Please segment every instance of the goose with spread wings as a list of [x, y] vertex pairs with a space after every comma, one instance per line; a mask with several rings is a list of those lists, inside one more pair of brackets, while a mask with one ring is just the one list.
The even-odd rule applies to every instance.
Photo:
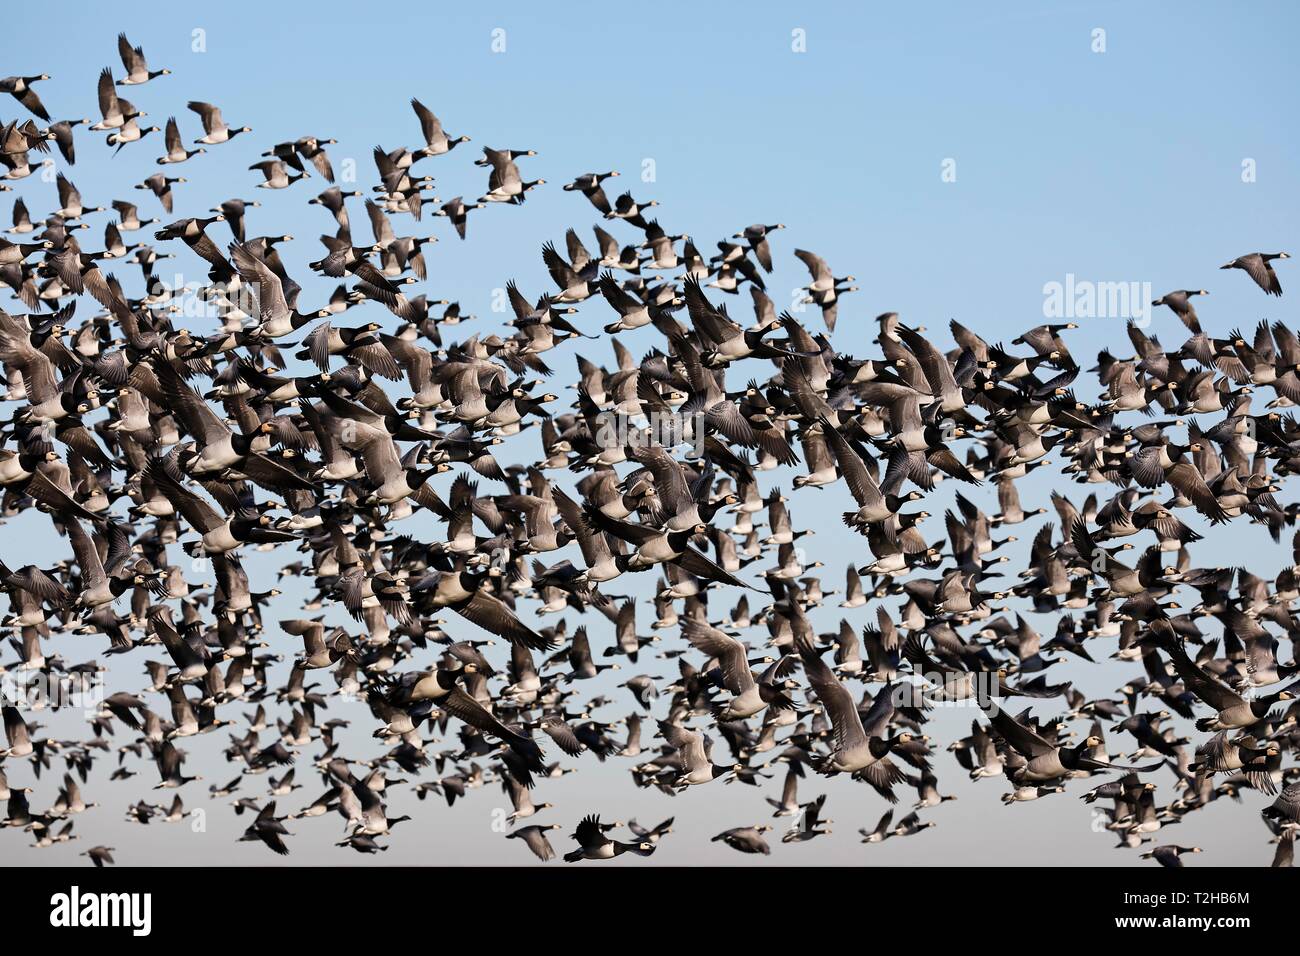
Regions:
[[1049, 741], [1004, 710], [995, 700], [986, 698], [981, 703], [986, 706], [991, 727], [1011, 749], [1024, 758], [1024, 762], [1017, 766], [1008, 765], [1005, 774], [1017, 784], [1037, 784], [1060, 780], [1078, 771], [1108, 771], [1114, 769], [1141, 773], [1150, 772], [1164, 767], [1164, 760], [1144, 766], [1123, 766], [1095, 759], [1088, 754], [1105, 742], [1100, 737], [1090, 736], [1074, 747], [1065, 747]]
[[228, 517], [222, 515], [211, 505], [181, 484], [180, 476], [174, 469], [174, 463], [168, 459], [154, 459], [146, 469], [146, 474], [158, 490], [200, 535], [200, 541], [190, 550], [204, 554], [219, 554], [235, 551], [246, 543], [276, 543], [296, 540], [297, 536], [289, 532], [270, 528], [271, 518], [253, 507], [241, 506], [234, 514]]
[[692, 276], [687, 278], [684, 284], [684, 296], [690, 318], [699, 339], [707, 345], [701, 355], [702, 362], [709, 367], [719, 367], [747, 358], [769, 359], [799, 356], [799, 352], [779, 348], [765, 340], [765, 336], [782, 327], [782, 320], [773, 319], [753, 329], [744, 329], [728, 316], [725, 306], [714, 306], [705, 296], [698, 279]]
[[437, 667], [423, 674], [409, 674], [390, 691], [389, 702], [394, 705], [411, 707], [428, 702], [483, 733], [490, 734], [505, 743], [523, 762], [514, 766], [514, 771], [520, 782], [530, 788], [533, 784], [531, 773], [543, 773], [545, 769], [541, 749], [535, 741], [508, 727], [466, 691], [462, 685], [464, 678], [480, 672], [477, 664], [469, 662], [454, 670]]
[[503, 572], [498, 567], [491, 567], [484, 571], [463, 567], [431, 570], [411, 587], [412, 597], [430, 609], [447, 608], [488, 631], [512, 642], [522, 644], [532, 650], [551, 650], [556, 644], [554, 639], [543, 637], [524, 624], [502, 600], [484, 589], [483, 585], [488, 579], [501, 577]]
[[[270, 490], [293, 488], [313, 489], [313, 485], [294, 471], [261, 453], [251, 450], [255, 436], [233, 432], [198, 393], [188, 386], [169, 360], [160, 356], [150, 364], [166, 406], [194, 439], [197, 450], [181, 454], [180, 465], [188, 473], [198, 478], [235, 480], [246, 478]], [[273, 425], [263, 422], [258, 429], [263, 434], [271, 432]]]
[[992, 687], [996, 687], [998, 697], [1018, 696], [1039, 699], [1059, 697], [1069, 689], [1069, 684], [1048, 687], [1044, 684], [1035, 686], [1015, 687], [1006, 682], [1007, 671], [1001, 668], [995, 671], [974, 671], [941, 663], [930, 656], [925, 650], [922, 636], [912, 633], [903, 644], [903, 656], [912, 665], [914, 673], [937, 686], [923, 691], [926, 701], [982, 700], [989, 695]]
[[797, 638], [796, 645], [810, 685], [832, 724], [831, 749], [816, 765], [817, 772], [827, 775], [848, 773], [867, 782], [891, 803], [898, 801], [892, 787], [906, 781], [906, 775], [889, 757], [896, 745], [905, 744], [913, 738], [906, 732], [890, 739], [869, 734], [865, 725], [870, 724], [877, 730], [879, 712], [893, 707], [888, 694], [882, 693], [865, 721], [847, 687], [835, 675], [808, 638]]
[[1197, 729], [1202, 731], [1242, 729], [1252, 727], [1267, 717], [1274, 703], [1295, 699], [1294, 684], [1270, 694], [1247, 698], [1207, 672], [1188, 656], [1181, 639], [1167, 620], [1152, 620], [1150, 627], [1152, 642], [1168, 655], [1177, 673], [1189, 691], [1216, 711], [1216, 715], [1196, 720]]
[[[81, 588], [76, 596], [76, 603], [83, 608], [93, 608], [110, 604], [127, 591], [140, 586], [160, 597], [165, 591], [157, 576], [151, 572], [143, 573], [128, 567], [132, 552], [130, 536], [122, 525], [115, 522], [105, 522], [103, 535], [90, 536], [75, 517], [68, 517], [64, 523], [81, 575]], [[99, 540], [105, 542], [105, 556], [101, 558]]]
[[691, 730], [671, 721], [659, 719], [658, 724], [660, 732], [668, 744], [675, 752], [680, 765], [671, 780], [672, 786], [678, 790], [709, 783], [720, 777], [744, 769], [742, 764], [722, 765], [712, 763], [712, 741], [701, 732]]
[[630, 555], [619, 555], [616, 560], [621, 568], [632, 571], [645, 571], [659, 564], [672, 563], [698, 578], [744, 588], [752, 587], [725, 570], [690, 544], [692, 538], [706, 534], [710, 528], [702, 523], [680, 531], [664, 531], [612, 518], [597, 509], [588, 513], [594, 524], [610, 534], [635, 546], [636, 550]]
[[741, 720], [751, 717], [770, 707], [779, 710], [794, 710], [793, 704], [772, 679], [775, 675], [764, 675], [764, 679], [756, 680], [750, 665], [747, 647], [737, 639], [721, 631], [698, 618], [684, 618], [682, 625], [683, 636], [696, 648], [718, 661], [724, 686], [733, 696], [718, 712], [717, 719], [722, 721]]
[[1221, 269], [1239, 269], [1246, 272], [1257, 285], [1268, 294], [1281, 297], [1282, 293], [1280, 283], [1272, 264], [1274, 260], [1291, 258], [1287, 252], [1269, 253], [1260, 253], [1256, 252], [1241, 256], [1221, 266]]
[[629, 852], [642, 856], [653, 855], [657, 844], [645, 840], [634, 843], [629, 843], [613, 840], [605, 835], [605, 826], [601, 824], [599, 815], [588, 815], [578, 825], [572, 837], [579, 843], [578, 848], [565, 854], [563, 858], [567, 862], [577, 862], [581, 860], [608, 860]]
[[[294, 301], [292, 305], [286, 300], [283, 283], [276, 273], [263, 259], [256, 256], [248, 245], [236, 242], [229, 247], [232, 261], [242, 280], [256, 290], [259, 324], [252, 329], [252, 334], [258, 338], [273, 339], [282, 337], [290, 334], [316, 318], [327, 318], [332, 314], [327, 308], [309, 314], [300, 313], [296, 307], [297, 293], [293, 297]], [[321, 371], [328, 371], [328, 362], [326, 368]]]

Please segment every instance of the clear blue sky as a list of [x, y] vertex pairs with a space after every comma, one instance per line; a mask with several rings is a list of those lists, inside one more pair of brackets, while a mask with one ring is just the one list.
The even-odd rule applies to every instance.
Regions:
[[[1200, 315], [1215, 333], [1279, 318], [1295, 327], [1300, 275], [1280, 266], [1283, 300], [1266, 299], [1245, 275], [1216, 269], [1242, 252], [1295, 250], [1300, 208], [1300, 143], [1288, 101], [1296, 88], [1296, 7], [1287, 3], [904, 4], [829, 5], [725, 4], [497, 4], [491, 12], [419, 4], [394, 11], [347, 4], [254, 4], [241, 1], [189, 11], [172, 4], [17, 6], [6, 12], [0, 74], [52, 73], [38, 89], [55, 119], [95, 115], [95, 76], [107, 64], [120, 74], [114, 39], [120, 29], [172, 75], [124, 92], [160, 126], [174, 113], [187, 143], [202, 133], [185, 100], [207, 100], [255, 131], [178, 167], [176, 217], [199, 214], [231, 195], [264, 201], [249, 217], [249, 235], [293, 233], [284, 255], [310, 306], [333, 287], [306, 270], [332, 220], [303, 201], [326, 185], [319, 177], [278, 193], [255, 189], [249, 166], [270, 144], [308, 134], [339, 139], [329, 152], [337, 169], [354, 157], [362, 190], [376, 181], [370, 148], [417, 144], [419, 128], [406, 100], [416, 95], [470, 143], [420, 169], [437, 177], [440, 197], [481, 195], [487, 172], [470, 164], [481, 145], [536, 149], [523, 174], [548, 180], [523, 206], [473, 212], [462, 244], [443, 220], [394, 220], [400, 234], [438, 234], [425, 291], [487, 316], [493, 291], [513, 277], [531, 298], [549, 287], [539, 248], [573, 225], [590, 245], [594, 210], [558, 186], [585, 170], [621, 170], [613, 185], [662, 202], [655, 212], [669, 233], [690, 232], [703, 252], [752, 221], [788, 224], [773, 244], [779, 267], [768, 286], [780, 308], [807, 278], [790, 250], [810, 247], [863, 288], [843, 302], [835, 346], [860, 355], [870, 350], [874, 315], [892, 309], [940, 334], [952, 317], [996, 342], [1042, 321], [1043, 285], [1066, 277], [1212, 291]], [[971, 788], [946, 754], [935, 761], [943, 787], [962, 796], [932, 815], [941, 828], [916, 839], [860, 848], [850, 831], [874, 824], [884, 805], [863, 787], [811, 782], [804, 798], [828, 788], [837, 837], [775, 851], [772, 862], [936, 862], [1036, 860], [1048, 840], [1071, 862], [1125, 863], [1072, 795], [1004, 810], [998, 781]], [[573, 823], [588, 809], [649, 822], [676, 812], [680, 823], [655, 862], [736, 861], [706, 837], [768, 816], [758, 792], [720, 785], [672, 800], [632, 789], [621, 761], [598, 771], [587, 758], [581, 772], [543, 786], [537, 798], [558, 804], [535, 821]], [[203, 858], [271, 863], [270, 854], [229, 843], [243, 826], [223, 807], [212, 814], [208, 841], [181, 845], [175, 829], [156, 826], [103, 836], [104, 826], [154, 778], [148, 766], [140, 778], [106, 787], [99, 770], [87, 791], [108, 805], [78, 822], [82, 843], [28, 854], [6, 833], [5, 858], [34, 863], [64, 861], [94, 841], [136, 848], [118, 859], [144, 861], [179, 846]], [[395, 796], [393, 813], [413, 812], [385, 862], [439, 860], [449, 846], [489, 863], [532, 860], [515, 842], [465, 838], [463, 827], [505, 801], [493, 790], [450, 812]], [[129, 188], [158, 169], [159, 133], [109, 159], [109, 150], [80, 128], [77, 166], [67, 171], [92, 206], [117, 198], [138, 199], [143, 215], [163, 215], [150, 195]], [[1265, 863], [1269, 852], [1253, 810], [1216, 805], [1182, 825], [1176, 839], [1214, 849], [1207, 862]], [[839, 551], [838, 499], [817, 505], [795, 495], [794, 520], [827, 529], [815, 545], [829, 583], [841, 588], [844, 563], [861, 554]], [[326, 845], [338, 820], [299, 822], [291, 862], [353, 862]], [[1129, 355], [1122, 320], [1095, 320], [1073, 335], [1070, 348], [1084, 361], [1104, 345]], [[209, 760], [220, 741], [207, 737], [189, 746], [208, 781], [186, 788], [187, 803], [235, 768]], [[54, 188], [31, 177], [0, 198], [1, 209], [21, 194], [37, 216], [53, 206]], [[984, 814], [1016, 818], [1014, 853], [991, 840]], [[1088, 693], [1110, 693], [1128, 671], [1079, 675]], [[1172, 349], [1186, 333], [1166, 310], [1151, 328]], [[969, 717], [940, 716], [936, 734], [949, 741]], [[1251, 528], [1218, 540], [1254, 548], [1264, 535]], [[1285, 551], [1269, 547], [1259, 573], [1276, 574]], [[11, 534], [29, 515], [0, 533], [5, 560], [16, 558]], [[638, 354], [656, 342], [645, 330], [626, 338]], [[353, 200], [353, 231], [369, 238], [363, 209]], [[606, 317], [600, 303], [584, 307], [585, 329]], [[0, 96], [0, 119], [21, 115], [18, 104]], [[839, 620], [833, 606], [814, 620], [826, 632]], [[604, 344], [583, 342], [584, 355], [608, 360]], [[44, 780], [32, 806], [48, 804], [54, 783]], [[748, 295], [727, 302], [735, 315], [748, 316]], [[203, 30], [207, 52], [192, 52], [193, 30]], [[195, 275], [196, 259], [183, 252], [175, 264]], [[573, 359], [553, 353], [563, 383]], [[645, 160], [654, 160], [656, 182], [640, 181]], [[298, 776], [317, 795], [305, 755]], [[491, 51], [496, 28], [505, 31], [505, 53]], [[942, 181], [944, 161], [955, 160], [956, 182]], [[676, 668], [659, 661], [641, 668], [665, 676]], [[792, 51], [793, 31], [802, 29], [807, 52]], [[1244, 160], [1254, 160], [1255, 182], [1242, 182]], [[1105, 52], [1094, 52], [1094, 30], [1105, 30]], [[95, 247], [103, 214], [83, 244]], [[622, 242], [636, 233], [615, 223]]]

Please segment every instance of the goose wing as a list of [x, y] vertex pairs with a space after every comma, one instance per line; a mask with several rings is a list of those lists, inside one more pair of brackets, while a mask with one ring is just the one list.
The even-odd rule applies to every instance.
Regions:
[[856, 704], [847, 688], [838, 680], [806, 637], [798, 640], [798, 650], [811, 686], [830, 716], [837, 750], [847, 750], [867, 742], [867, 736]]
[[738, 640], [697, 618], [692, 617], [683, 619], [682, 633], [693, 646], [711, 657], [717, 657], [721, 666], [725, 685], [734, 695], [738, 696], [753, 688], [755, 683], [749, 663], [745, 646]]
[[885, 503], [880, 489], [861, 457], [827, 418], [823, 417], [819, 421], [821, 432], [854, 498], [861, 507], [880, 507]]
[[702, 733], [688, 729], [666, 720], [659, 720], [658, 725], [661, 733], [665, 739], [678, 753], [688, 771], [702, 768], [708, 766], [710, 761], [705, 749], [704, 737]]
[[479, 589], [467, 603], [453, 607], [459, 614], [481, 627], [515, 643], [520, 643], [532, 650], [551, 650], [557, 645], [555, 641], [541, 636], [526, 625], [499, 599]]

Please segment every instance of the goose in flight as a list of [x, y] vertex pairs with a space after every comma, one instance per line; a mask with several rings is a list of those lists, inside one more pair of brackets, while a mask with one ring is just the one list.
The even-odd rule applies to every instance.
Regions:
[[1238, 269], [1246, 272], [1257, 285], [1268, 294], [1280, 297], [1282, 293], [1281, 285], [1272, 264], [1276, 260], [1287, 259], [1291, 256], [1287, 252], [1269, 253], [1257, 253], [1243, 255], [1220, 267], [1222, 269]]
[[220, 108], [202, 101], [191, 101], [187, 103], [187, 108], [199, 116], [204, 128], [204, 136], [196, 140], [196, 144], [215, 145], [225, 143], [238, 135], [253, 132], [252, 128], [247, 126], [230, 128], [224, 121]]
[[116, 84], [122, 86], [142, 84], [161, 76], [171, 75], [172, 71], [167, 69], [150, 70], [142, 47], [131, 45], [125, 33], [119, 33], [117, 39], [119, 55], [126, 73]]
[[651, 856], [654, 852], [657, 845], [648, 841], [630, 843], [614, 840], [607, 837], [598, 816], [590, 814], [579, 823], [573, 836], [580, 846], [564, 855], [565, 862], [577, 862], [583, 860], [609, 860], [630, 852], [639, 856]]

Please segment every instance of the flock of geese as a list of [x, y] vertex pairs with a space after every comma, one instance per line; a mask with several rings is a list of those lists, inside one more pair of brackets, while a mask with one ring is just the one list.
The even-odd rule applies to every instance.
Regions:
[[[849, 775], [886, 813], [860, 831], [865, 844], [921, 834], [941, 821], [940, 749], [973, 778], [1001, 783], [1007, 805], [1072, 793], [1124, 847], [1169, 867], [1197, 848], [1169, 841], [1172, 826], [1221, 798], [1259, 817], [1288, 867], [1300, 818], [1296, 565], [1270, 575], [1198, 546], [1208, 527], [1232, 522], [1277, 541], [1292, 534], [1300, 506], [1282, 503], [1282, 483], [1300, 469], [1300, 341], [1282, 321], [1214, 337], [1196, 311], [1205, 290], [1178, 290], [1160, 298], [1189, 334], [1176, 348], [1129, 323], [1129, 348], [1102, 351], [1090, 369], [1069, 351], [1070, 324], [1034, 326], [1003, 345], [953, 321], [948, 350], [895, 313], [848, 321], [851, 342], [872, 340], [866, 358], [831, 347], [841, 298], [856, 287], [816, 254], [797, 248], [824, 331], [777, 307], [765, 291], [783, 225], [748, 225], [706, 253], [650, 216], [657, 203], [607, 192], [617, 171], [585, 173], [563, 186], [599, 213], [591, 252], [576, 228], [541, 252], [554, 287], [533, 296], [509, 283], [509, 332], [448, 338], [471, 315], [413, 289], [437, 271], [432, 236], [402, 235], [427, 216], [447, 218], [461, 241], [487, 206], [522, 204], [545, 180], [524, 178], [534, 150], [482, 148], [483, 195], [438, 201], [430, 171], [468, 141], [413, 99], [415, 146], [373, 149], [377, 180], [367, 192], [336, 185], [328, 138], [309, 135], [257, 149], [257, 187], [292, 190], [323, 211], [320, 259], [290, 261], [253, 200], [201, 198], [172, 167], [239, 150], [254, 131], [199, 100], [164, 126], [144, 126], [139, 106], [169, 74], [119, 36], [122, 70], [99, 74], [98, 118], [51, 120], [37, 75], [0, 79], [11, 120], [0, 123], [1, 190], [17, 190], [0, 252], [0, 278], [14, 299], [0, 315], [6, 418], [0, 443], [4, 519], [35, 521], [70, 554], [50, 567], [29, 563], [19, 533], [0, 533], [10, 649], [0, 782], [8, 840], [66, 843], [96, 763], [175, 795], [124, 808], [135, 823], [182, 821], [188, 749], [222, 752], [238, 773], [208, 791], [250, 822], [242, 838], [285, 855], [317, 817], [342, 817], [340, 846], [366, 854], [388, 849], [393, 787], [454, 805], [469, 790], [497, 783], [513, 804], [507, 836], [549, 861], [554, 831], [571, 830], [567, 862], [650, 856], [672, 835], [672, 818], [650, 829], [575, 807], [564, 827], [533, 798], [554, 778], [610, 761], [667, 798], [721, 780], [771, 789], [772, 824], [740, 819], [712, 839], [748, 855], [830, 834], [825, 794], [800, 800], [821, 776]], [[57, 206], [38, 174], [59, 150], [65, 171], [86, 158], [87, 134], [163, 168], [134, 185], [153, 196], [88, 207], [66, 171], [57, 175]], [[843, 591], [824, 588], [790, 503], [846, 486], [843, 529], [820, 556], [849, 562]], [[96, 696], [81, 740], [43, 734], [40, 714], [98, 689], [111, 660], [111, 684]], [[1085, 697], [1064, 673], [1113, 661], [1132, 675], [1111, 696]], [[1023, 508], [1016, 481], [1044, 467], [1087, 491], [1053, 490], [1048, 507]], [[1225, 264], [1279, 297], [1278, 254], [1252, 253]], [[926, 732], [937, 706], [971, 706], [970, 735], [943, 743]], [[1002, 568], [1009, 529], [1040, 516], [1025, 568]], [[173, 290], [153, 270], [167, 256], [205, 280]], [[837, 631], [817, 634], [808, 615], [835, 597], [846, 613]], [[934, 519], [924, 508], [939, 482], [959, 482], [954, 509]], [[287, 578], [302, 582], [297, 617], [268, 614]], [[350, 755], [340, 737], [368, 711], [373, 746]], [[180, 327], [186, 302], [199, 302], [216, 321], [207, 335]], [[616, 697], [584, 695], [583, 682], [622, 665]], [[338, 286], [321, 302], [294, 280], [309, 270]], [[274, 578], [249, 576], [246, 557], [277, 554]], [[619, 589], [653, 582], [653, 616]], [[604, 334], [607, 365], [574, 349]], [[82, 854], [102, 866], [122, 852], [100, 844]], [[74, 661], [49, 649], [58, 634], [85, 656]], [[753, 322], [730, 315], [729, 297], [753, 304]], [[918, 799], [896, 823], [894, 806], [909, 788]], [[352, 624], [325, 623], [338, 604]], [[1027, 613], [1056, 622], [1040, 635]], [[362, 205], [370, 236], [350, 221]]]

